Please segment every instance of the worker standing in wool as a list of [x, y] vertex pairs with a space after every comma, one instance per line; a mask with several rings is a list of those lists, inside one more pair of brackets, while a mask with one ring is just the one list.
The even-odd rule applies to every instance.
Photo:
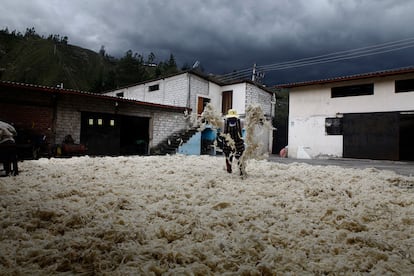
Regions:
[[13, 174], [18, 176], [19, 170], [18, 172], [17, 151], [16, 144], [14, 138], [17, 134], [17, 133], [14, 127], [6, 122], [0, 121], [0, 162], [2, 162], [7, 177], [12, 171], [11, 164], [13, 164]]
[[225, 138], [223, 142], [223, 151], [226, 157], [226, 167], [228, 173], [232, 173], [232, 163], [234, 156], [238, 160], [238, 164], [240, 171], [240, 175], [243, 176], [243, 172], [241, 167], [240, 158], [245, 150], [244, 141], [242, 137], [242, 132], [241, 123], [236, 110], [230, 109], [227, 114], [224, 123], [224, 133], [223, 137]]

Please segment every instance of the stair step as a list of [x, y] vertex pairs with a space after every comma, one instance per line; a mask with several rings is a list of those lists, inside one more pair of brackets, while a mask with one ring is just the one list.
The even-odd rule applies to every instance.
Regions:
[[187, 142], [195, 134], [198, 130], [193, 128], [182, 132], [182, 133], [177, 134], [177, 133], [173, 134], [168, 138], [155, 147], [151, 150], [152, 153], [157, 155], [174, 154], [176, 153], [179, 146]]

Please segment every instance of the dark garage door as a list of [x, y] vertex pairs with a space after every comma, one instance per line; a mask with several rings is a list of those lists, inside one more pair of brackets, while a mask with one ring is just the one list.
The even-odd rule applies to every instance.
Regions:
[[399, 160], [399, 113], [370, 113], [348, 114], [344, 114], [343, 121], [343, 156], [346, 158], [358, 158], [390, 160]]
[[123, 116], [120, 118], [121, 122], [121, 129], [120, 152], [123, 155], [144, 155], [148, 154], [149, 134], [149, 118], [143, 117]]
[[143, 155], [148, 153], [149, 133], [149, 118], [148, 118], [101, 113], [82, 112], [81, 137], [81, 142], [87, 146], [89, 155]]
[[81, 142], [87, 146], [88, 150], [88, 154], [93, 155], [119, 155], [120, 151], [119, 149], [120, 139], [120, 128], [118, 116], [113, 114], [95, 113], [83, 112], [81, 120]]
[[414, 161], [414, 111], [409, 111], [411, 112], [401, 112], [400, 115], [400, 160], [413, 161]]

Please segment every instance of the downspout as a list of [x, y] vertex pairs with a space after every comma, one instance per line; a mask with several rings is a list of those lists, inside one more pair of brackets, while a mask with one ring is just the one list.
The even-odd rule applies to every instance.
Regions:
[[275, 108], [277, 103], [276, 96], [275, 92], [273, 92], [271, 103], [271, 117], [272, 121], [275, 115]]
[[276, 130], [278, 129], [273, 126], [273, 120], [275, 116], [275, 110], [277, 101], [276, 98], [276, 94], [277, 93], [273, 92], [271, 103], [271, 115], [270, 117], [272, 129], [269, 132], [269, 142], [268, 149], [270, 153], [273, 153], [273, 141], [274, 139], [273, 135], [275, 128]]
[[58, 103], [58, 95], [57, 93], [53, 93], [52, 96], [52, 127], [51, 131], [52, 135], [50, 143], [54, 146], [55, 144], [56, 146], [57, 125], [57, 121]]
[[187, 104], [187, 108], [189, 108], [190, 110], [191, 106], [190, 107], [191, 99], [191, 75], [190, 73], [186, 73], [188, 74], [188, 93]]

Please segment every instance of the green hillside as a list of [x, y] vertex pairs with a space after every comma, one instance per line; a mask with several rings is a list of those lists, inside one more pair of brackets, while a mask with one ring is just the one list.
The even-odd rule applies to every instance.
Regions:
[[67, 37], [51, 36], [48, 39], [38, 36], [33, 29], [27, 29], [24, 35], [15, 32], [10, 33], [6, 30], [0, 30], [0, 80], [11, 81], [49, 86], [53, 87], [63, 83], [64, 88], [95, 92], [99, 92], [139, 82], [178, 71], [172, 54], [169, 61], [161, 62], [153, 67], [146, 66], [142, 56], [127, 51], [124, 57], [117, 59], [108, 55], [103, 51], [99, 53], [83, 48], [68, 44]]

